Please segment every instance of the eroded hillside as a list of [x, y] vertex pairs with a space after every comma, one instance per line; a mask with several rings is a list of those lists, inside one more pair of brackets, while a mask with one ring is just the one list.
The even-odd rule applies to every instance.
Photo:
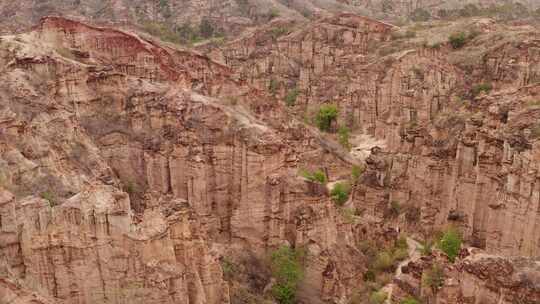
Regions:
[[[0, 300], [9, 303], [274, 303], [375, 303], [413, 301], [407, 303], [538, 303], [540, 299], [540, 205], [539, 167], [540, 35], [534, 25], [500, 24], [489, 18], [397, 26], [350, 13], [341, 13], [301, 24], [280, 18], [229, 42], [199, 46], [201, 54], [125, 30], [95, 26], [59, 17], [45, 17], [30, 32], [0, 37]], [[281, 247], [293, 251], [296, 259], [301, 273], [292, 285], [292, 298], [274, 263]], [[440, 242], [454, 230], [465, 243], [450, 254]], [[320, 111], [334, 107], [336, 114], [321, 124]]]

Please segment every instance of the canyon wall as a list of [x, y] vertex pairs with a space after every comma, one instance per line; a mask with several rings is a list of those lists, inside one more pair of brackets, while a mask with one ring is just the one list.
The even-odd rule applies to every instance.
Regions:
[[[286, 26], [277, 24], [210, 52], [211, 56], [232, 67], [238, 77], [263, 90], [273, 90], [276, 96], [286, 99], [289, 91], [298, 90], [297, 103], [289, 106], [297, 116], [310, 120], [321, 104], [328, 103], [337, 105], [339, 112], [338, 125], [349, 127], [354, 134], [365, 134], [385, 143], [368, 160], [367, 172], [355, 198], [355, 207], [381, 217], [393, 201], [411, 210], [422, 221], [408, 220], [403, 216], [394, 224], [406, 226], [411, 233], [427, 235], [450, 224], [460, 226], [467, 239], [474, 245], [492, 252], [533, 257], [539, 256], [536, 134], [531, 135], [536, 127], [536, 110], [534, 104], [538, 98], [538, 77], [540, 70], [537, 53], [539, 49], [537, 32], [521, 32], [512, 37], [503, 30], [492, 40], [494, 28], [484, 28], [485, 34], [461, 50], [454, 50], [446, 44], [436, 47], [419, 46], [380, 57], [381, 52], [394, 38], [396, 29], [389, 25], [361, 17], [344, 14], [312, 24], [309, 29], [290, 29], [274, 39], [262, 39]], [[469, 95], [480, 84], [489, 84], [493, 91], [489, 96], [480, 97]]]
[[234, 79], [228, 68], [195, 53], [165, 47], [127, 32], [91, 26], [61, 18], [44, 18], [34, 31], [22, 35], [1, 37], [0, 58], [5, 69], [1, 77], [1, 183], [2, 189], [0, 250], [13, 283], [64, 303], [138, 302], [177, 303], [229, 303], [229, 287], [222, 277], [221, 262], [226, 252], [249, 253], [261, 260], [272, 250], [284, 244], [306, 249], [306, 275], [298, 297], [313, 304], [345, 299], [361, 281], [366, 261], [355, 247], [355, 233], [329, 198], [325, 188], [299, 176], [299, 170], [324, 167], [331, 179], [349, 173], [349, 158], [336, 156], [321, 145], [323, 138], [310, 128], [290, 117], [277, 100]]

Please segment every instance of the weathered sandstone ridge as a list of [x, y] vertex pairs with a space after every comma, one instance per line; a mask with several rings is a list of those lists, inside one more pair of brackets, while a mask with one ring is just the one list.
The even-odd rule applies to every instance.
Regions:
[[229, 303], [229, 293], [219, 262], [225, 252], [240, 252], [263, 258], [269, 250], [284, 243], [306, 248], [306, 274], [299, 297], [310, 303], [344, 301], [360, 283], [365, 266], [363, 256], [355, 247], [355, 234], [321, 188], [298, 177], [298, 170], [324, 164], [331, 179], [349, 173], [349, 157], [343, 152], [339, 158], [327, 151], [340, 149], [288, 115], [286, 110], [274, 99], [234, 79], [228, 68], [196, 54], [163, 46], [127, 32], [91, 26], [61, 18], [44, 18], [31, 33], [1, 37], [0, 126], [0, 231], [2, 266], [10, 281], [0, 286], [11, 302], [13, 293], [25, 296], [27, 288], [59, 303]]

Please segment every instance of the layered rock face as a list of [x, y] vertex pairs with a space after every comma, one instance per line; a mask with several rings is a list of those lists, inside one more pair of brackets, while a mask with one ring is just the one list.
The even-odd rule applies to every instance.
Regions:
[[275, 25], [269, 30], [229, 44], [209, 54], [233, 68], [240, 79], [244, 79], [262, 90], [273, 87], [278, 96], [285, 97], [291, 92], [297, 90], [299, 95], [293, 107], [299, 116], [312, 117], [322, 103], [334, 103], [340, 108], [338, 124], [384, 139], [392, 148], [399, 145], [398, 126], [411, 122], [428, 123], [448, 102], [450, 93], [462, 80], [460, 72], [446, 61], [444, 54], [435, 50], [411, 50], [382, 58], [378, 57], [375, 51], [382, 43], [390, 40], [393, 26], [356, 15], [344, 14], [325, 19], [273, 41], [267, 38], [278, 29], [286, 26]]
[[[385, 142], [382, 151], [368, 159], [368, 171], [355, 199], [356, 206], [380, 217], [393, 201], [411, 209], [414, 225], [409, 225], [404, 217], [398, 223], [425, 235], [451, 223], [462, 227], [464, 233], [472, 243], [491, 252], [538, 257], [538, 222], [537, 207], [534, 182], [536, 178], [535, 137], [526, 134], [535, 127], [534, 108], [530, 106], [538, 97], [538, 35], [533, 33], [521, 33], [512, 41], [479, 39], [485, 44], [480, 52], [465, 48], [457, 52], [444, 45], [437, 48], [424, 47], [395, 53], [382, 58], [378, 54], [390, 38], [391, 26], [357, 16], [342, 15], [313, 24], [309, 29], [293, 30], [267, 44], [257, 44], [272, 28], [209, 53], [234, 68], [239, 77], [262, 89], [268, 89], [277, 82], [276, 94], [285, 98], [290, 90], [298, 90], [299, 96], [293, 107], [297, 115], [310, 118], [320, 104], [331, 103], [338, 106], [340, 115], [337, 123]], [[456, 100], [476, 84], [490, 84], [498, 93], [471, 101], [474, 105], [464, 107]], [[479, 60], [472, 64], [461, 62], [454, 58], [468, 58], [474, 53]], [[420, 226], [414, 219], [418, 215], [422, 220]]]
[[[538, 266], [528, 258], [540, 257], [538, 162], [540, 71], [538, 32], [523, 27], [507, 27], [513, 40], [495, 39], [489, 26], [460, 51], [446, 45], [424, 46], [383, 53], [395, 38], [395, 26], [351, 14], [338, 14], [294, 30], [294, 23], [278, 20], [267, 27], [215, 49], [204, 49], [215, 61], [194, 52], [173, 48], [129, 32], [92, 26], [58, 17], [46, 17], [30, 33], [0, 37], [0, 301], [49, 303], [236, 303], [236, 283], [225, 282], [223, 263], [228, 256], [253, 258], [256, 293], [266, 294], [273, 284], [263, 265], [268, 253], [282, 244], [305, 250], [304, 278], [300, 284], [297, 300], [303, 303], [347, 303], [354, 292], [366, 284], [367, 259], [358, 248], [361, 241], [375, 239], [393, 243], [401, 231], [423, 239], [450, 225], [458, 227], [468, 244], [490, 253], [463, 254], [454, 266], [438, 255], [411, 261], [396, 280], [395, 301], [407, 295], [426, 296], [440, 303], [536, 303], [538, 299]], [[333, 203], [326, 187], [298, 176], [301, 169], [323, 169], [331, 182], [351, 179], [351, 165], [364, 162], [308, 124], [315, 111], [328, 102], [339, 106], [337, 124], [378, 143], [365, 160], [366, 173], [352, 183], [350, 198], [342, 208]], [[421, 276], [435, 262], [445, 265], [445, 282], [440, 289], [428, 291]], [[290, 92], [299, 93], [294, 102], [284, 105]], [[476, 60], [459, 59], [470, 51]]]
[[17, 36], [5, 36], [0, 39], [2, 64], [1, 145], [1, 249], [6, 272], [22, 295], [26, 287], [61, 303], [144, 303], [229, 303], [229, 294], [219, 262], [225, 250], [250, 253], [262, 259], [269, 250], [283, 244], [307, 248], [306, 275], [299, 297], [311, 303], [344, 300], [361, 281], [365, 261], [355, 247], [355, 234], [320, 187], [297, 177], [298, 169], [324, 165], [330, 177], [349, 172], [348, 157], [336, 157], [321, 146], [323, 138], [288, 115], [277, 101], [233, 79], [229, 69], [197, 54], [165, 47], [127, 32], [94, 27], [63, 18], [44, 18], [35, 31]]

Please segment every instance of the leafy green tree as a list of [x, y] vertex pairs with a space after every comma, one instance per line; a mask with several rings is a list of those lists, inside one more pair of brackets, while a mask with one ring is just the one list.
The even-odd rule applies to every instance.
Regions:
[[372, 304], [384, 304], [388, 296], [388, 294], [382, 291], [377, 291], [372, 293], [369, 299], [369, 303]]
[[337, 205], [342, 206], [348, 199], [350, 192], [350, 185], [347, 183], [340, 182], [335, 184], [330, 193], [332, 199]]
[[351, 145], [349, 141], [350, 137], [350, 132], [349, 128], [341, 126], [338, 130], [338, 139], [340, 144], [346, 149], [350, 151], [351, 147]]
[[327, 177], [324, 171], [319, 169], [312, 172], [306, 170], [302, 170], [300, 171], [300, 175], [312, 182], [316, 182], [322, 184], [326, 184], [327, 182]]
[[322, 105], [319, 110], [315, 118], [315, 121], [318, 127], [321, 131], [330, 131], [332, 123], [332, 122], [336, 120], [338, 114], [338, 110], [336, 106], [334, 105], [329, 104], [327, 105]]
[[459, 233], [454, 229], [448, 229], [443, 235], [439, 242], [438, 247], [444, 252], [445, 252], [451, 262], [454, 262], [456, 257], [457, 257], [461, 248], [462, 239]]
[[277, 301], [282, 304], [292, 304], [296, 303], [296, 293], [298, 284], [303, 277], [303, 271], [301, 263], [302, 255], [300, 251], [291, 248], [287, 246], [283, 246], [271, 253], [271, 265], [272, 275], [276, 280], [276, 282], [272, 289], [272, 294]]
[[463, 32], [458, 32], [460, 33], [455, 33], [449, 36], [449, 42], [454, 49], [458, 49], [464, 46], [467, 40], [467, 37], [465, 33]]

